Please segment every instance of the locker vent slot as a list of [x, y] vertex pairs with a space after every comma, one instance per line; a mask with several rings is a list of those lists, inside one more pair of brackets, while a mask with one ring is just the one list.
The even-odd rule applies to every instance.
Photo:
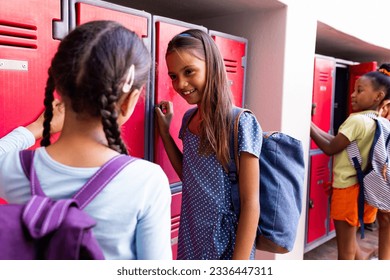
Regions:
[[319, 75], [319, 80], [322, 82], [327, 82], [329, 79], [329, 73], [325, 72], [320, 72]]
[[224, 59], [225, 63], [226, 72], [229, 73], [237, 73], [238, 62], [236, 60], [232, 60]]
[[32, 49], [37, 49], [37, 28], [36, 26], [19, 23], [7, 21], [0, 20], [0, 46], [13, 47]]

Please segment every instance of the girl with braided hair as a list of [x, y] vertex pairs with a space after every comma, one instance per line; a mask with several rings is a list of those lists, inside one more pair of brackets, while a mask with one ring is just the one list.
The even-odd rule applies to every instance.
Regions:
[[[374, 137], [376, 126], [375, 121], [365, 114], [377, 114], [380, 109], [390, 97], [390, 78], [388, 69], [383, 65], [377, 70], [369, 72], [359, 77], [355, 83], [355, 89], [351, 96], [351, 104], [354, 111], [340, 127], [337, 135], [333, 136], [323, 131], [313, 123], [311, 125], [310, 136], [325, 154], [334, 156], [333, 169], [333, 177], [330, 215], [335, 224], [338, 253], [338, 259], [363, 259], [364, 257], [357, 242], [356, 232], [358, 227], [365, 225], [360, 225], [358, 218], [358, 203], [359, 187], [357, 175], [355, 169], [350, 162], [346, 149], [351, 142], [356, 140], [362, 159], [362, 169], [364, 170], [368, 163], [368, 156]], [[383, 228], [379, 232], [379, 258], [388, 258], [390, 255], [384, 251], [390, 251], [384, 247], [390, 245], [389, 217], [385, 214], [378, 213], [379, 226]], [[377, 209], [365, 202], [364, 211], [364, 223], [373, 223], [377, 216]]]
[[[137, 35], [114, 21], [92, 21], [79, 26], [69, 33], [60, 44], [49, 69], [44, 101], [45, 107], [41, 147], [35, 151], [34, 164], [38, 178], [46, 195], [54, 199], [69, 198], [104, 164], [120, 154], [128, 154], [127, 149], [120, 136], [120, 126], [129, 119], [133, 112], [141, 91], [149, 76], [151, 60], [149, 51]], [[167, 177], [159, 166], [146, 160], [139, 159], [125, 167], [84, 210], [97, 221], [93, 231], [106, 259], [171, 259], [170, 230], [170, 204], [171, 196]], [[9, 203], [25, 203], [31, 196], [29, 182], [22, 170], [19, 159], [19, 150], [7, 152], [0, 157], [0, 197], [4, 197]], [[54, 90], [58, 93], [65, 108], [65, 113], [62, 131], [57, 141], [51, 144], [50, 135], [53, 112]]]

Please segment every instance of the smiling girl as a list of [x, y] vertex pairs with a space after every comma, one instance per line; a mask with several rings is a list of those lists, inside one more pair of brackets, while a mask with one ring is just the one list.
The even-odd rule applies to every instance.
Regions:
[[[311, 125], [310, 136], [325, 154], [334, 156], [333, 167], [333, 178], [330, 216], [334, 221], [335, 226], [338, 251], [338, 259], [362, 259], [363, 257], [356, 239], [356, 233], [357, 229], [360, 225], [358, 219], [358, 202], [359, 186], [356, 172], [349, 160], [346, 148], [351, 142], [356, 140], [362, 157], [362, 169], [366, 169], [369, 151], [373, 141], [376, 126], [375, 121], [366, 115], [369, 114], [376, 114], [384, 100], [390, 99], [389, 76], [380, 71], [373, 71], [365, 74], [356, 81], [354, 91], [351, 96], [351, 104], [354, 111], [340, 127], [336, 136], [331, 135], [321, 130], [313, 122]], [[364, 212], [364, 223], [371, 223], [375, 221], [377, 209], [365, 203]]]
[[213, 39], [204, 31], [192, 29], [177, 35], [169, 43], [166, 55], [166, 62], [174, 90], [190, 104], [195, 106], [184, 114], [179, 137], [183, 142], [183, 153], [179, 150], [169, 132], [170, 123], [173, 116], [173, 104], [169, 101], [162, 101], [156, 109], [159, 131], [169, 158], [172, 164], [182, 181], [182, 205], [178, 244], [178, 259], [254, 259], [254, 244], [259, 215], [259, 166], [258, 159], [262, 145], [261, 128], [253, 114], [245, 113], [241, 116], [238, 131], [240, 163], [239, 178], [241, 208], [239, 218], [234, 212], [231, 200], [231, 184], [227, 171], [227, 166], [230, 159], [229, 150], [230, 129], [232, 121], [232, 99], [223, 59]]

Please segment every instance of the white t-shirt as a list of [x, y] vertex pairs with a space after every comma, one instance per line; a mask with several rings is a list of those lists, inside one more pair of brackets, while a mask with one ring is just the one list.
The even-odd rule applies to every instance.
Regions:
[[[92, 229], [104, 253], [106, 259], [172, 259], [170, 239], [170, 208], [171, 196], [168, 179], [160, 166], [145, 160], [139, 159], [130, 164], [121, 171], [84, 210], [97, 221], [97, 225]], [[19, 158], [19, 150], [32, 145], [35, 141], [30, 132], [24, 128], [19, 128], [2, 138], [0, 144], [0, 197], [4, 198], [10, 203], [25, 203], [31, 196], [29, 182], [22, 169]], [[99, 168], [77, 168], [64, 165], [53, 160], [48, 154], [44, 148], [38, 148], [35, 153], [34, 160], [34, 166], [43, 190], [46, 195], [54, 199], [70, 198]]]

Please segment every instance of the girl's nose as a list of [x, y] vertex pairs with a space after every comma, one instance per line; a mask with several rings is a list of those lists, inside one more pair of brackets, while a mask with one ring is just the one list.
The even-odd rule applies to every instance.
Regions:
[[179, 85], [181, 89], [183, 89], [188, 86], [188, 82], [185, 80], [181, 80]]

